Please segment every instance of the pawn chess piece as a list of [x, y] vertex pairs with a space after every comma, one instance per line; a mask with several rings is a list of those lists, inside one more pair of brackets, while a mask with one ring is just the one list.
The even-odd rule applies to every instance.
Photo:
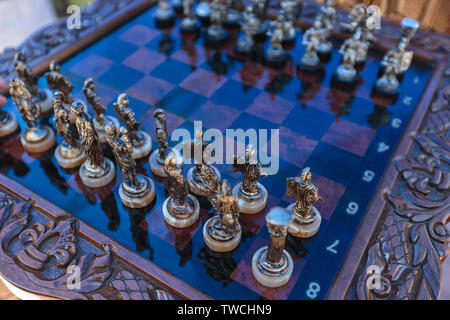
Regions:
[[176, 228], [185, 228], [193, 225], [199, 219], [200, 205], [197, 199], [188, 193], [188, 187], [186, 181], [183, 176], [183, 169], [178, 165], [177, 160], [173, 155], [170, 155], [166, 158], [164, 170], [167, 177], [166, 181], [167, 189], [169, 196], [165, 201], [163, 205], [163, 213], [165, 221], [170, 225]]
[[227, 0], [227, 13], [224, 21], [224, 25], [227, 27], [232, 28], [239, 27], [241, 18], [241, 14], [242, 0]]
[[310, 72], [314, 72], [318, 71], [321, 67], [321, 62], [319, 57], [317, 53], [317, 49], [322, 42], [326, 41], [324, 31], [321, 27], [320, 22], [316, 20], [312, 28], [308, 29], [303, 36], [302, 44], [306, 46], [306, 51], [300, 62], [300, 67], [303, 71]]
[[235, 45], [235, 51], [241, 54], [249, 54], [255, 51], [255, 42], [253, 38], [257, 32], [259, 27], [260, 22], [255, 16], [252, 12], [252, 7], [248, 7], [243, 15], [244, 21], [244, 25], [242, 26], [243, 36], [239, 37]]
[[201, 26], [200, 22], [195, 16], [193, 9], [194, 0], [183, 0], [182, 3], [184, 18], [182, 19], [180, 28], [182, 32], [189, 33], [194, 33], [199, 31]]
[[267, 287], [274, 288], [280, 287], [288, 283], [293, 273], [294, 265], [292, 258], [288, 252], [284, 249], [287, 233], [293, 217], [292, 213], [280, 207], [273, 207], [266, 216], [266, 225], [270, 234], [269, 245], [261, 248], [254, 253], [252, 260], [252, 271], [253, 275], [258, 282]]
[[86, 160], [86, 156], [77, 138], [77, 134], [74, 130], [74, 126], [70, 124], [68, 108], [64, 104], [65, 98], [63, 92], [57, 91], [54, 97], [54, 120], [57, 133], [63, 137], [63, 141], [57, 147], [54, 154], [58, 163], [62, 168], [69, 169], [77, 168]]
[[132, 156], [133, 146], [127, 131], [123, 126], [119, 129], [112, 122], [108, 122], [105, 127], [105, 131], [107, 136], [107, 141], [113, 152], [116, 160], [124, 177], [119, 189], [119, 195], [123, 204], [127, 207], [132, 208], [142, 208], [148, 206], [155, 198], [155, 186], [153, 181], [146, 175], [136, 173], [136, 163]]
[[8, 136], [15, 132], [18, 128], [18, 123], [17, 119], [13, 113], [8, 111], [4, 111], [0, 108], [0, 138], [3, 138]]
[[79, 101], [75, 101], [72, 105], [70, 110], [75, 118], [76, 125], [87, 159], [84, 161], [79, 170], [79, 175], [82, 183], [86, 186], [92, 188], [99, 188], [107, 185], [115, 178], [115, 168], [113, 162], [109, 159], [103, 156], [102, 152], [102, 148], [92, 119], [89, 115], [85, 113], [85, 106]]
[[150, 135], [143, 131], [139, 130], [140, 124], [135, 120], [135, 115], [130, 106], [130, 101], [125, 93], [119, 95], [116, 103], [114, 103], [114, 108], [118, 119], [124, 123], [131, 141], [133, 148], [133, 159], [140, 159], [145, 157], [151, 153], [152, 147], [152, 143]]
[[358, 74], [355, 68], [357, 52], [360, 45], [361, 32], [359, 28], [355, 33], [352, 38], [345, 40], [339, 51], [343, 55], [342, 59], [342, 63], [337, 67], [336, 74], [337, 79], [343, 83], [351, 85], [355, 83], [358, 79]]
[[173, 9], [169, 3], [168, 0], [158, 0], [158, 8], [156, 9], [154, 19], [155, 17], [157, 27], [161, 28], [165, 28], [168, 27], [174, 23], [175, 15], [175, 13]]
[[279, 15], [277, 20], [271, 23], [272, 30], [267, 33], [270, 38], [270, 45], [264, 53], [264, 57], [266, 61], [270, 64], [274, 66], [279, 67], [283, 66], [286, 62], [288, 58], [288, 54], [287, 53], [282, 46], [283, 36], [284, 38], [283, 18]]
[[201, 21], [205, 23], [209, 23], [210, 19], [211, 12], [211, 8], [208, 0], [202, 0], [204, 1], [200, 1], [195, 10], [195, 14]]
[[233, 189], [233, 196], [237, 198], [240, 212], [247, 214], [254, 214], [262, 211], [267, 206], [268, 193], [266, 189], [262, 184], [258, 182], [258, 178], [268, 176], [263, 172], [261, 163], [256, 158], [255, 149], [250, 145], [246, 148], [245, 156], [235, 156], [234, 158], [233, 171], [239, 171], [243, 173], [243, 182], [236, 185]]
[[111, 116], [105, 116], [106, 107], [101, 104], [100, 97], [96, 90], [96, 84], [92, 78], [89, 78], [84, 82], [83, 91], [87, 101], [93, 108], [95, 114], [94, 121], [95, 128], [97, 132], [101, 143], [106, 143], [106, 138], [105, 127], [107, 122], [112, 122], [115, 126], [119, 126], [119, 121], [115, 118]]
[[183, 158], [178, 150], [168, 147], [168, 136], [166, 120], [166, 113], [161, 109], [159, 108], [154, 111], [153, 117], [155, 118], [155, 127], [157, 140], [159, 149], [152, 153], [150, 159], [150, 163], [151, 171], [156, 175], [160, 177], [167, 177], [164, 169], [165, 163], [166, 158], [171, 154], [173, 154], [179, 166], [181, 167], [183, 163]]
[[324, 201], [318, 194], [318, 189], [311, 181], [311, 177], [310, 168], [305, 168], [299, 177], [287, 178], [287, 195], [296, 197], [296, 203], [293, 203], [287, 207], [288, 211], [294, 214], [294, 218], [289, 228], [288, 232], [295, 237], [304, 238], [308, 238], [314, 236], [319, 230], [321, 222], [321, 216], [318, 210], [312, 205], [316, 201]]
[[56, 90], [61, 91], [64, 95], [65, 99], [64, 104], [70, 105], [74, 102], [72, 92], [75, 87], [69, 80], [68, 78], [61, 73], [59, 64], [52, 60], [49, 67], [49, 71], [45, 75], [48, 85], [51, 90]]
[[[20, 114], [26, 124], [26, 128], [20, 139], [23, 146], [26, 151], [32, 153], [37, 153], [44, 152], [53, 147], [56, 142], [54, 131], [49, 126], [38, 124], [37, 122], [41, 114], [41, 110], [39, 105], [36, 105], [24, 82], [16, 78], [14, 78], [10, 83], [10, 88], [9, 92], [13, 99], [13, 103], [17, 107]], [[14, 122], [9, 124], [14, 126]]]
[[205, 39], [208, 43], [213, 44], [219, 44], [225, 41], [229, 38], [228, 32], [223, 28], [223, 22], [226, 17], [227, 11], [225, 6], [218, 0], [213, 0], [210, 5], [211, 9], [211, 13], [210, 18], [211, 24], [206, 31]]
[[25, 84], [28, 90], [34, 99], [34, 103], [40, 106], [41, 110], [41, 114], [45, 114], [52, 110], [53, 106], [52, 94], [50, 90], [42, 88], [38, 88], [38, 78], [33, 75], [31, 71], [28, 67], [26, 61], [25, 55], [22, 51], [18, 51], [14, 57], [15, 62], [14, 65], [18, 78], [22, 80]]

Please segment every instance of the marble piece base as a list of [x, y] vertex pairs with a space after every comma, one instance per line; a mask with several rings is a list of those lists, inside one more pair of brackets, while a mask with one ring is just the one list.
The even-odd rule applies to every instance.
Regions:
[[61, 152], [61, 145], [58, 145], [58, 146], [55, 151], [54, 155], [56, 159], [56, 160], [61, 167], [67, 169], [71, 169], [79, 167], [86, 159], [86, 155], [82, 150], [80, 153], [77, 157], [69, 158], [63, 156]]
[[3, 137], [5, 137], [13, 133], [17, 130], [18, 126], [17, 118], [16, 117], [13, 113], [9, 112], [7, 112], [9, 115], [9, 121], [7, 121], [4, 125], [0, 125], [0, 138]]
[[27, 152], [34, 153], [39, 153], [44, 152], [48, 150], [53, 147], [56, 142], [55, 134], [54, 133], [52, 129], [48, 126], [42, 126], [48, 130], [48, 133], [45, 139], [42, 140], [37, 142], [29, 142], [25, 140], [23, 136], [21, 138], [21, 142], [24, 148]]
[[234, 186], [232, 191], [232, 195], [238, 199], [238, 204], [240, 212], [246, 214], [255, 214], [262, 211], [267, 205], [268, 193], [266, 189], [262, 184], [258, 183], [257, 184], [261, 194], [259, 198], [254, 200], [243, 197], [239, 191], [242, 184], [241, 182]]
[[[160, 177], [166, 177], [166, 175], [164, 169], [164, 160], [162, 164], [158, 161], [159, 157], [159, 149], [157, 149], [151, 154], [150, 159], [149, 161], [152, 173]], [[178, 150], [170, 148], [171, 151], [175, 153], [177, 160], [177, 162], [181, 168], [182, 164], [183, 166], [183, 158], [181, 154], [180, 154]]]
[[[293, 236], [299, 238], [309, 238], [315, 235], [319, 231], [322, 218], [318, 210], [314, 206], [312, 209], [316, 215], [315, 219], [312, 223], [306, 224], [300, 222], [295, 214], [290, 226], [289, 227], [288, 232]], [[294, 213], [295, 203], [294, 203], [285, 208], [290, 212]]]
[[[192, 194], [204, 197], [208, 196], [207, 195], [207, 194], [199, 192], [199, 187], [197, 187], [197, 184], [195, 180], [194, 179], [193, 172], [194, 174], [195, 167], [193, 167], [189, 169], [186, 176], [186, 180], [188, 185], [189, 190]], [[219, 170], [216, 167], [212, 166], [211, 167], [215, 172], [217, 176], [221, 179], [221, 174]]]
[[288, 263], [287, 271], [280, 275], [272, 274], [274, 275], [266, 274], [259, 270], [258, 265], [258, 258], [262, 253], [269, 248], [265, 246], [255, 252], [252, 259], [252, 271], [253, 275], [258, 282], [267, 287], [274, 288], [280, 287], [286, 284], [290, 279], [292, 275], [294, 266], [292, 258], [288, 252], [284, 249], [284, 253], [287, 257]]
[[198, 200], [193, 196], [189, 194], [188, 195], [188, 196], [192, 201], [194, 204], [194, 209], [193, 214], [186, 218], [178, 218], [174, 216], [169, 212], [167, 207], [170, 199], [170, 197], [169, 197], [164, 201], [163, 206], [163, 211], [164, 219], [167, 223], [173, 227], [178, 228], [184, 228], [192, 226], [198, 219], [199, 217], [200, 210], [200, 206]]
[[[105, 143], [107, 142], [106, 131], [105, 133], [105, 128], [104, 126], [100, 126], [94, 119], [94, 125], [98, 135], [100, 143]], [[105, 115], [104, 117], [105, 125], [109, 122], [113, 123], [114, 126], [119, 127], [120, 127], [120, 124], [118, 120], [114, 117]]]
[[204, 241], [207, 247], [213, 251], [218, 252], [229, 252], [233, 250], [239, 245], [241, 238], [242, 231], [240, 229], [239, 231], [233, 238], [228, 241], [218, 241], [210, 237], [207, 231], [207, 227], [209, 223], [212, 219], [217, 218], [217, 216], [216, 216], [207, 220], [203, 228], [203, 235]]
[[132, 156], [134, 160], [140, 159], [146, 156], [151, 153], [152, 147], [152, 141], [150, 135], [143, 131], [139, 131], [138, 133], [142, 135], [144, 141], [143, 142], [139, 147], [133, 147], [133, 151]]
[[[94, 178], [88, 176], [83, 173], [83, 169], [82, 171], [80, 167], [79, 173], [82, 183], [86, 186], [92, 188], [99, 188], [104, 186], [108, 184], [114, 179], [115, 175], [115, 168], [113, 162], [109, 159], [105, 157], [103, 160], [109, 164], [109, 169], [104, 175], [100, 177]], [[82, 168], [84, 166], [87, 160], [82, 164]]]
[[126, 207], [133, 208], [142, 208], [147, 206], [152, 203], [155, 198], [155, 185], [153, 181], [148, 177], [144, 176], [148, 183], [148, 187], [146, 191], [138, 196], [132, 196], [124, 191], [123, 183], [120, 184], [119, 191], [119, 195], [122, 202]]
[[53, 110], [53, 99], [52, 92], [48, 89], [39, 89], [39, 92], [45, 92], [45, 99], [41, 101], [35, 101], [41, 108], [41, 113], [44, 114], [49, 112]]

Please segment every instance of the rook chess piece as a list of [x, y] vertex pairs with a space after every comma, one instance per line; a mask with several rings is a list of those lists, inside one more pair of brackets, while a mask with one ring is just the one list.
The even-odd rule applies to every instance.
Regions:
[[284, 36], [283, 17], [279, 15], [277, 20], [272, 22], [271, 25], [272, 30], [267, 33], [270, 38], [270, 45], [264, 53], [264, 57], [267, 62], [272, 65], [279, 67], [283, 66], [286, 62], [288, 58], [288, 53], [282, 48], [282, 43]]
[[[35, 103], [24, 82], [16, 78], [14, 78], [10, 83], [10, 89], [9, 91], [15, 105], [26, 124], [26, 128], [21, 137], [21, 142], [25, 150], [31, 153], [37, 153], [44, 152], [52, 148], [56, 141], [54, 132], [49, 126], [38, 124], [37, 122], [41, 114], [41, 107]], [[14, 122], [9, 124], [14, 125]]]
[[201, 26], [200, 22], [195, 16], [193, 9], [194, 0], [183, 0], [182, 2], [184, 18], [182, 19], [180, 28], [182, 32], [190, 33], [194, 33], [199, 31]]
[[175, 13], [173, 9], [169, 3], [168, 0], [158, 0], [158, 7], [155, 12], [155, 18], [157, 27], [161, 28], [165, 28], [168, 27], [173, 24], [175, 17]]
[[56, 90], [61, 91], [64, 95], [66, 104], [71, 105], [73, 102], [72, 90], [75, 88], [66, 76], [63, 75], [60, 71], [60, 67], [54, 60], [50, 64], [49, 70], [45, 75], [48, 85], [51, 90]]
[[309, 29], [304, 33], [303, 38], [302, 44], [306, 46], [306, 51], [300, 62], [300, 68], [305, 71], [310, 72], [314, 72], [320, 69], [321, 65], [320, 63], [320, 59], [317, 53], [317, 49], [321, 43], [326, 42], [324, 30], [321, 27], [320, 22], [316, 20], [313, 27]]
[[255, 149], [250, 145], [246, 148], [245, 156], [235, 156], [234, 159], [233, 170], [243, 172], [243, 182], [236, 185], [233, 189], [233, 196], [237, 198], [240, 212], [247, 214], [254, 214], [260, 212], [266, 207], [268, 196], [266, 188], [256, 180], [260, 177], [266, 177], [267, 175], [263, 172], [261, 163], [256, 158]]
[[239, 37], [235, 45], [236, 52], [243, 54], [248, 54], [254, 52], [255, 48], [255, 42], [253, 36], [257, 33], [259, 26], [260, 22], [255, 16], [252, 12], [252, 7], [248, 6], [243, 15], [244, 21], [243, 27], [242, 25], [243, 36]]
[[210, 5], [211, 9], [211, 16], [210, 14], [211, 25], [207, 28], [205, 38], [208, 43], [213, 44], [218, 44], [223, 42], [227, 40], [229, 36], [227, 31], [223, 27], [223, 22], [226, 17], [227, 11], [225, 6], [218, 0], [213, 0]]
[[321, 216], [318, 210], [312, 205], [316, 201], [324, 201], [318, 194], [318, 189], [311, 181], [311, 174], [309, 168], [305, 168], [299, 177], [287, 178], [287, 195], [296, 197], [296, 203], [291, 204], [287, 208], [288, 211], [293, 213], [294, 217], [288, 231], [293, 236], [301, 238], [308, 238], [314, 236], [319, 230], [321, 222]]
[[267, 287], [275, 288], [283, 286], [288, 282], [292, 275], [294, 266], [292, 258], [288, 252], [284, 250], [286, 238], [289, 226], [293, 217], [292, 213], [280, 207], [273, 207], [266, 216], [266, 225], [270, 234], [269, 245], [261, 248], [254, 253], [252, 260], [252, 271], [253, 275], [258, 282]]
[[127, 131], [123, 126], [119, 130], [112, 122], [108, 122], [105, 127], [105, 131], [107, 136], [107, 141], [113, 152], [120, 169], [124, 177], [119, 189], [119, 195], [123, 204], [127, 207], [132, 208], [142, 208], [148, 206], [155, 198], [155, 186], [153, 181], [146, 175], [136, 173], [136, 163], [132, 156], [133, 147]]

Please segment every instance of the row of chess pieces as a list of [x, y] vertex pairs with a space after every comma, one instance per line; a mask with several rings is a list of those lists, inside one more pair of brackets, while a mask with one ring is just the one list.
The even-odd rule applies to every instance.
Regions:
[[[230, 37], [225, 27], [241, 27], [242, 33], [235, 45], [235, 52], [244, 55], [252, 54], [256, 48], [256, 40], [266, 36], [270, 37], [270, 44], [264, 52], [264, 58], [267, 63], [275, 67], [284, 66], [289, 56], [282, 43], [294, 42], [296, 35], [295, 23], [301, 15], [303, 0], [281, 0], [280, 9], [276, 19], [270, 22], [266, 19], [267, 1], [263, 0], [252, 0], [251, 4], [242, 11], [242, 2], [238, 0], [230, 0], [225, 3], [220, 0], [204, 1], [200, 2], [194, 10], [194, 0], [174, 0], [171, 5], [167, 0], [160, 0], [155, 13], [156, 25], [162, 28], [170, 27], [174, 22], [176, 16], [175, 11], [182, 11], [183, 15], [180, 25], [181, 31], [185, 33], [196, 33], [200, 31], [203, 21], [209, 24], [205, 32], [205, 39], [207, 43], [217, 45], [225, 42]], [[358, 71], [354, 66], [364, 64], [367, 58], [368, 50], [376, 39], [372, 33], [375, 27], [375, 11], [363, 4], [357, 4], [349, 13], [349, 22], [342, 23], [341, 27], [353, 36], [344, 41], [339, 51], [342, 56], [342, 62], [337, 68], [333, 78], [337, 86], [346, 89], [352, 89], [359, 79]], [[321, 8], [311, 28], [304, 32], [302, 42], [306, 49], [299, 62], [299, 68], [303, 71], [309, 73], [318, 73], [322, 71], [324, 62], [328, 60], [333, 47], [332, 42], [333, 30], [336, 19], [336, 12], [333, 6], [333, 0], [327, 0]], [[405, 17], [402, 22], [402, 32], [400, 40], [394, 48], [387, 52], [382, 61], [382, 73], [374, 88], [375, 92], [383, 97], [394, 98], [398, 96], [399, 90], [399, 80], [412, 62], [413, 53], [405, 50], [419, 26], [419, 22]]]
[[[196, 130], [195, 138], [184, 144], [183, 150], [191, 149], [194, 155], [201, 154], [201, 159], [196, 159], [196, 165], [189, 170], [185, 178], [183, 174], [184, 161], [181, 152], [169, 146], [165, 111], [159, 107], [153, 112], [158, 149], [152, 153], [152, 141], [149, 134], [141, 130], [126, 94], [120, 94], [114, 104], [116, 117], [105, 115], [106, 107], [102, 105], [94, 80], [90, 78], [84, 82], [83, 91], [86, 102], [73, 99], [72, 93], [74, 86], [62, 72], [57, 62], [52, 62], [45, 76], [50, 89], [38, 88], [38, 78], [33, 75], [20, 51], [15, 57], [16, 77], [10, 81], [10, 95], [26, 125], [19, 140], [26, 151], [32, 154], [46, 153], [56, 145], [54, 129], [42, 121], [53, 114], [56, 132], [63, 138], [54, 151], [55, 160], [64, 169], [76, 171], [84, 185], [92, 189], [104, 187], [113, 181], [115, 176], [115, 164], [103, 154], [106, 146], [110, 148], [123, 177], [119, 187], [119, 196], [124, 206], [131, 208], [148, 208], [155, 200], [155, 183], [147, 174], [137, 174], [137, 160], [148, 156], [152, 173], [164, 181], [168, 195], [162, 207], [165, 222], [175, 228], [188, 228], [198, 221], [201, 205], [214, 209], [215, 215], [204, 223], [203, 232], [205, 244], [212, 251], [222, 253], [234, 251], [240, 243], [242, 233], [239, 218], [239, 214], [256, 214], [266, 209], [268, 192], [258, 179], [266, 175], [253, 147], [248, 146], [245, 153], [234, 157], [233, 170], [243, 173], [243, 181], [232, 188], [227, 180], [221, 180], [220, 171], [210, 163], [211, 146], [203, 141], [202, 131]], [[287, 179], [287, 193], [296, 197], [297, 201], [286, 208], [273, 207], [266, 216], [266, 223], [271, 235], [270, 243], [255, 253], [252, 269], [256, 279], [265, 286], [276, 287], [284, 285], [289, 279], [293, 270], [292, 258], [284, 248], [287, 234], [302, 238], [309, 238], [318, 232], [321, 222], [321, 215], [313, 205], [315, 201], [321, 200], [316, 186], [312, 183], [309, 168], [305, 168], [300, 176]], [[0, 110], [0, 137], [4, 139], [15, 136], [19, 129], [17, 120], [12, 112]], [[86, 106], [89, 102], [94, 112], [94, 117], [89, 116]]]

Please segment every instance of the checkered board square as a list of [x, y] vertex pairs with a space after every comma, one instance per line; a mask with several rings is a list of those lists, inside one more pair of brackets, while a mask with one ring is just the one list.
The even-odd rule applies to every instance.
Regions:
[[[203, 223], [214, 213], [203, 208], [198, 222], [188, 229], [178, 230], [167, 226], [162, 215], [162, 205], [167, 195], [162, 181], [152, 176], [147, 159], [138, 161], [139, 171], [156, 179], [156, 201], [151, 207], [138, 210], [125, 208], [120, 201], [117, 190], [122, 177], [120, 172], [110, 185], [100, 189], [90, 189], [83, 186], [76, 171], [66, 171], [58, 166], [51, 150], [45, 154], [29, 155], [23, 150], [18, 135], [0, 141], [0, 171], [146, 258], [210, 296], [219, 299], [308, 299], [325, 297], [334, 279], [381, 178], [428, 81], [432, 68], [415, 62], [402, 79], [400, 98], [389, 107], [377, 106], [371, 97], [371, 90], [376, 80], [382, 54], [371, 52], [367, 62], [360, 70], [361, 81], [352, 92], [335, 89], [331, 85], [331, 76], [340, 62], [340, 56], [335, 48], [321, 78], [305, 74], [298, 70], [297, 63], [305, 50], [301, 44], [302, 30], [298, 30], [297, 40], [289, 50], [291, 61], [282, 69], [272, 69], [261, 62], [261, 51], [253, 58], [238, 57], [233, 51], [234, 42], [239, 35], [239, 30], [229, 30], [232, 39], [219, 50], [204, 46], [203, 35], [187, 37], [179, 34], [179, 18], [173, 29], [161, 30], [155, 28], [152, 8], [62, 64], [62, 70], [76, 86], [74, 98], [83, 98], [81, 90], [85, 78], [94, 77], [103, 103], [108, 107], [107, 114], [114, 115], [112, 104], [120, 92], [126, 92], [130, 98], [131, 105], [143, 128], [153, 137], [153, 151], [157, 148], [152, 114], [157, 106], [167, 111], [169, 131], [182, 127], [193, 133], [193, 121], [201, 121], [204, 128], [216, 128], [223, 132], [227, 129], [279, 129], [279, 153], [271, 148], [278, 143], [276, 135], [269, 135], [269, 141], [258, 146], [272, 151], [273, 161], [278, 163], [278, 173], [260, 180], [269, 192], [268, 209], [256, 215], [240, 215], [243, 231], [242, 242], [234, 253], [227, 255], [214, 254], [205, 248], [202, 233]], [[285, 195], [286, 178], [297, 175], [305, 165], [311, 167], [313, 179], [325, 201], [316, 204], [323, 218], [320, 230], [314, 238], [301, 240], [288, 236], [286, 248], [294, 259], [295, 271], [289, 283], [278, 289], [265, 288], [257, 283], [251, 273], [251, 257], [257, 249], [268, 243], [269, 235], [264, 223], [267, 210], [274, 206], [286, 206], [295, 200]], [[234, 186], [242, 177], [229, 165], [217, 165], [223, 176]], [[10, 101], [5, 110], [17, 112]], [[112, 159], [111, 151], [105, 147], [106, 155]], [[21, 131], [25, 128], [23, 121], [19, 120]], [[260, 42], [260, 51], [268, 45]], [[349, 211], [349, 204], [359, 209]], [[54, 127], [53, 119], [48, 119], [49, 124]], [[185, 173], [191, 165], [184, 165]], [[42, 78], [39, 84], [47, 86]]]

